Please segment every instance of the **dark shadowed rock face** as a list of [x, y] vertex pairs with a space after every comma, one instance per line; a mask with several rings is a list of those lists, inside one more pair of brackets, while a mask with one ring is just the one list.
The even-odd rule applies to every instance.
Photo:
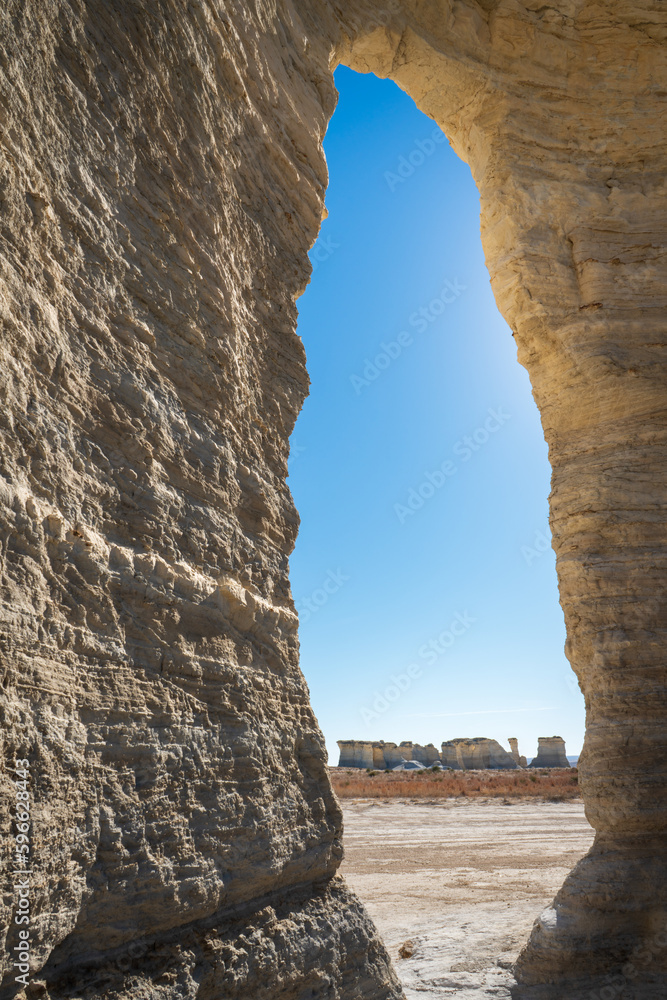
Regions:
[[[309, 279], [307, 252], [319, 230], [327, 178], [320, 142], [336, 102], [331, 70], [337, 61], [393, 78], [444, 128], [481, 188], [483, 242], [494, 290], [533, 382], [553, 465], [551, 519], [571, 659], [587, 698], [589, 728], [581, 769], [588, 814], [600, 836], [534, 934], [518, 970], [526, 984], [586, 979], [598, 987], [659, 932], [665, 913], [665, 533], [665, 393], [665, 180], [657, 97], [665, 77], [666, 10], [658, 0], [597, 4], [578, 0], [550, 8], [508, 2], [269, 0], [6, 0], [0, 11], [0, 352], [0, 654], [4, 759], [31, 761], [31, 966], [46, 984], [40, 995], [376, 1000], [400, 997], [400, 989], [368, 918], [335, 877], [341, 854], [341, 815], [327, 778], [324, 747], [298, 664], [297, 621], [289, 588], [288, 559], [299, 523], [286, 483], [289, 435], [307, 390], [304, 351], [296, 332], [296, 300]], [[17, 992], [8, 956], [18, 940], [12, 886], [3, 887], [4, 995]], [[13, 855], [15, 784], [6, 769], [0, 784], [4, 859]], [[667, 950], [652, 950], [632, 981], [637, 998], [662, 974]]]

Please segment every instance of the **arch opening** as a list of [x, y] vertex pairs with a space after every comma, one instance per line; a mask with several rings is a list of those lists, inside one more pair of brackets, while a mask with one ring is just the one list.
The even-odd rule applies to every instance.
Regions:
[[[335, 73], [340, 97], [324, 143], [329, 171], [328, 214], [311, 254], [314, 275], [299, 305], [299, 332], [305, 345], [312, 390], [293, 432], [289, 484], [301, 518], [300, 535], [290, 562], [291, 583], [300, 620], [301, 665], [333, 765], [338, 762], [337, 740], [431, 743], [440, 758], [442, 741], [485, 736], [507, 747], [507, 733], [514, 733], [530, 759], [545, 732], [564, 734], [571, 753], [578, 754], [584, 734], [581, 695], [562, 651], [564, 635], [547, 520], [549, 473], [546, 447], [525, 372], [518, 366], [511, 332], [496, 311], [479, 240], [479, 201], [469, 170], [454, 156], [441, 131], [390, 81], [340, 68]], [[509, 951], [508, 936], [526, 939], [535, 916], [549, 904], [564, 875], [590, 844], [585, 821], [566, 808], [550, 821], [573, 825], [560, 879], [517, 906], [512, 889], [498, 905], [497, 951]], [[423, 931], [450, 924], [451, 904], [424, 919]], [[493, 905], [475, 919], [475, 906], [460, 919], [491, 929]], [[546, 829], [543, 854], [557, 856], [559, 835]], [[454, 952], [450, 962], [476, 967], [479, 956]]]
[[[581, 764], [587, 816], [596, 831], [595, 845], [570, 876], [551, 907], [536, 924], [516, 970], [521, 983], [538, 986], [552, 980], [582, 985], [589, 977], [618, 975], [628, 989], [623, 963], [638, 976], [646, 997], [660, 991], [665, 972], [661, 952], [639, 971], [629, 960], [662, 931], [666, 911], [664, 899], [643, 877], [629, 890], [628, 872], [653, 872], [652, 885], [664, 884], [665, 856], [658, 844], [665, 827], [665, 803], [654, 801], [664, 754], [646, 699], [657, 693], [661, 719], [666, 705], [656, 647], [649, 649], [646, 636], [661, 628], [664, 594], [644, 593], [641, 615], [635, 609], [636, 568], [642, 566], [652, 577], [656, 538], [650, 526], [655, 501], [638, 478], [627, 494], [618, 448], [625, 455], [628, 419], [642, 443], [634, 468], [655, 468], [657, 453], [645, 438], [644, 425], [661, 426], [661, 405], [647, 381], [643, 400], [634, 390], [626, 338], [635, 344], [637, 318], [655, 298], [651, 283], [652, 261], [629, 251], [645, 224], [644, 208], [627, 196], [616, 197], [619, 173], [630, 190], [645, 166], [647, 146], [628, 119], [617, 114], [624, 101], [610, 58], [593, 73], [614, 95], [603, 116], [614, 140], [603, 149], [586, 129], [601, 116], [598, 104], [582, 92], [583, 79], [573, 60], [593, 56], [589, 38], [577, 33], [582, 20], [555, 27], [537, 11], [516, 10], [523, 77], [518, 82], [508, 12], [493, 3], [482, 8], [458, 7], [441, 20], [430, 8], [370, 10], [346, 33], [335, 58], [351, 67], [395, 80], [446, 133], [456, 151], [470, 166], [481, 197], [482, 240], [496, 300], [515, 337], [520, 361], [527, 368], [542, 419], [552, 467], [551, 521], [567, 635], [566, 652], [586, 697], [587, 735]], [[639, 113], [644, 123], [655, 121], [655, 107], [647, 93]], [[656, 193], [656, 160], [650, 156], [648, 189]], [[602, 247], [609, 233], [620, 254], [610, 259]], [[621, 135], [633, 145], [628, 156], [620, 153]], [[609, 553], [623, 549], [623, 571]], [[622, 34], [628, 44], [642, 46], [642, 38]], [[549, 93], [549, 101], [530, 99], [540, 89]], [[613, 25], [620, 39], [625, 26], [621, 18]], [[642, 537], [653, 550], [648, 561]], [[662, 355], [650, 350], [653, 365]]]

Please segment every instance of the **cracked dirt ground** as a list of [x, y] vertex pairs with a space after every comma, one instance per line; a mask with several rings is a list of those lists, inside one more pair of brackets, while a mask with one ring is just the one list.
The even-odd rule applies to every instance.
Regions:
[[[447, 800], [431, 802], [344, 800], [346, 856], [341, 871], [363, 901], [384, 938], [409, 1000], [437, 1000], [454, 995], [470, 1000], [508, 997], [514, 980], [509, 968], [527, 939], [535, 917], [548, 906], [569, 871], [591, 845], [594, 832], [585, 818], [582, 802], [550, 802], [526, 800], [507, 805], [498, 800]], [[414, 949], [412, 957], [399, 958], [399, 946], [410, 940]]]

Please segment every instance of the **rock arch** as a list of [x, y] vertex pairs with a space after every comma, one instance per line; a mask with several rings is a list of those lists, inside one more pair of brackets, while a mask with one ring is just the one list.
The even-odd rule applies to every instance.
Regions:
[[[298, 666], [297, 625], [286, 572], [298, 522], [285, 481], [289, 435], [308, 386], [294, 303], [309, 278], [308, 254], [321, 220], [327, 178], [320, 142], [336, 103], [331, 70], [337, 61], [395, 79], [443, 129], [472, 170], [481, 193], [483, 242], [497, 303], [511, 325], [540, 409], [553, 470], [551, 520], [570, 657], [587, 698], [588, 732], [581, 766], [587, 812], [599, 836], [535, 931], [518, 965], [518, 978], [558, 997], [625, 977], [640, 997], [658, 996], [665, 977], [665, 825], [664, 513], [665, 401], [665, 209], [660, 114], [667, 20], [660, 0], [570, 1], [552, 7], [513, 0], [338, 0], [192, 0], [8, 0], [0, 14], [2, 322], [0, 661], [3, 669], [3, 751], [8, 761], [30, 757], [33, 808], [32, 967], [53, 998], [93, 987], [119, 996], [282, 997], [397, 998], [401, 990], [365, 913], [337, 877], [342, 819], [326, 775], [324, 747]], [[3, 900], [4, 960], [17, 940], [10, 892]], [[9, 858], [13, 831], [8, 807], [2, 815], [3, 848]], [[2, 988], [8, 997], [18, 989], [6, 961]], [[11, 804], [15, 786], [4, 771], [1, 794]]]

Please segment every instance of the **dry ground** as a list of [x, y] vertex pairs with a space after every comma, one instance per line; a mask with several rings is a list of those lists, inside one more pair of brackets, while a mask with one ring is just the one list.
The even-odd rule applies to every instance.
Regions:
[[[343, 874], [366, 906], [380, 930], [403, 983], [408, 1000], [443, 1000], [455, 995], [463, 1000], [509, 1000], [513, 978], [508, 969], [528, 936], [534, 919], [551, 901], [570, 869], [591, 845], [594, 833], [585, 819], [581, 801], [548, 802], [537, 798], [509, 799], [461, 797], [426, 801], [342, 799], [345, 821]], [[415, 953], [409, 958], [399, 958], [399, 948], [405, 941], [412, 941]]]

